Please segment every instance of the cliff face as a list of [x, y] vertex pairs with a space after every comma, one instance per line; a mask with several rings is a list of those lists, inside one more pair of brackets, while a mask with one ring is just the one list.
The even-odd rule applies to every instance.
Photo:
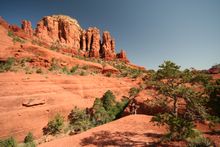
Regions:
[[87, 57], [102, 58], [108, 60], [120, 59], [127, 62], [126, 52], [118, 53], [121, 55], [117, 55], [115, 51], [115, 40], [108, 31], [104, 31], [101, 37], [99, 28], [94, 27], [90, 27], [87, 29], [82, 29], [77, 20], [74, 19], [68, 16], [60, 15], [54, 15], [50, 16], [46, 16], [41, 19], [37, 24], [36, 28], [32, 29], [31, 22], [27, 20], [23, 20], [20, 28], [14, 25], [9, 25], [0, 17], [0, 24], [4, 25], [6, 28], [9, 27], [9, 29], [18, 33], [19, 37], [32, 39], [36, 39], [49, 46], [59, 45], [59, 46], [63, 52], [66, 52]]
[[78, 49], [80, 48], [80, 44], [81, 34], [82, 30], [80, 26], [76, 20], [69, 17], [67, 16], [56, 15], [52, 16], [47, 16], [38, 22], [35, 32], [35, 35], [41, 40], [46, 41], [50, 44], [53, 44], [58, 43], [65, 47], [69, 47], [74, 49]]

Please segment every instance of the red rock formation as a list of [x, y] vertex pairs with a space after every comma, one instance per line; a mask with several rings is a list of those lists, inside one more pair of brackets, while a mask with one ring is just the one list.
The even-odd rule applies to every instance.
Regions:
[[[115, 47], [115, 41], [113, 37], [112, 38], [108, 31], [103, 32], [102, 40], [101, 44], [100, 30], [95, 27], [91, 27], [86, 30], [83, 30], [78, 23], [77, 20], [73, 19], [70, 17], [62, 15], [53, 15], [51, 16], [46, 16], [38, 22], [37, 26], [34, 33], [30, 21], [24, 20], [22, 22], [22, 29], [15, 25], [10, 26], [0, 17], [0, 24], [5, 26], [6, 28], [8, 25], [10, 30], [17, 33], [19, 37], [26, 38], [32, 36], [36, 37], [42, 44], [47, 44], [47, 47], [53, 46], [54, 44], [58, 44], [60, 49], [58, 50], [60, 51], [74, 54], [75, 55], [79, 55], [87, 57], [103, 58], [108, 60], [112, 60], [116, 58]], [[126, 53], [123, 51], [117, 55], [120, 59], [127, 62]]]
[[117, 54], [117, 58], [123, 61], [128, 62], [130, 61], [127, 59], [126, 53], [123, 49], [120, 51], [121, 52]]
[[100, 33], [99, 29], [95, 28], [89, 28], [87, 31], [87, 49], [89, 52], [89, 57], [93, 57], [98, 58], [100, 57], [99, 53], [100, 49]]
[[86, 31], [83, 31], [81, 37], [81, 49], [84, 51], [86, 51], [87, 46], [86, 41]]
[[22, 28], [26, 34], [27, 34], [31, 37], [33, 35], [33, 31], [32, 26], [30, 21], [24, 20], [22, 22]]
[[103, 31], [103, 39], [101, 51], [102, 57], [108, 60], [111, 60], [115, 58], [116, 57], [115, 50], [115, 42], [113, 38], [111, 36], [109, 32], [105, 31], [104, 33]]
[[59, 15], [55, 15], [51, 16], [47, 16], [38, 22], [35, 34], [36, 34], [36, 36], [42, 40], [46, 41], [52, 44], [56, 42], [66, 47], [75, 49], [76, 50], [80, 49], [80, 42], [82, 31], [81, 27], [80, 26], [76, 20], [71, 18], [67, 16]]

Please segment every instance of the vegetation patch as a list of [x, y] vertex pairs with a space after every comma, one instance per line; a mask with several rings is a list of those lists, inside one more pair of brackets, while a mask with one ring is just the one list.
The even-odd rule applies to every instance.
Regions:
[[61, 133], [64, 126], [64, 120], [63, 116], [62, 116], [59, 114], [58, 114], [51, 120], [50, 120], [45, 128], [43, 128], [43, 131], [44, 135], [50, 134], [51, 135], [55, 135]]
[[21, 43], [25, 43], [25, 40], [20, 38], [21, 37], [16, 36], [13, 31], [8, 31], [8, 36], [12, 38], [14, 43], [19, 42]]
[[[170, 61], [166, 61], [159, 66], [159, 70], [157, 72], [153, 72], [145, 78], [147, 86], [146, 87], [155, 89], [158, 93], [158, 97], [157, 101], [161, 96], [165, 99], [162, 103], [158, 102], [157, 106], [163, 107], [166, 106], [170, 106], [170, 109], [167, 109], [167, 111], [163, 111], [152, 118], [152, 121], [157, 125], [163, 125], [167, 126], [167, 130], [168, 130], [167, 134], [163, 137], [162, 141], [181, 140], [191, 140], [191, 143], [195, 145], [192, 140], [200, 136], [195, 130], [194, 121], [200, 121], [211, 120], [210, 117], [214, 120], [212, 115], [212, 118], [207, 108], [209, 98], [208, 95], [212, 93], [216, 89], [209, 85], [212, 85], [212, 81], [211, 77], [203, 73], [195, 71], [185, 70], [180, 72], [180, 68], [181, 67]], [[203, 86], [203, 90], [198, 91], [194, 87], [194, 85], [198, 85]], [[179, 103], [181, 103], [184, 102], [185, 104], [181, 109]], [[205, 87], [209, 87], [209, 90], [208, 89]], [[206, 140], [205, 138], [201, 141]], [[192, 84], [193, 86], [188, 86]], [[209, 91], [211, 92], [209, 93], [206, 92]], [[216, 98], [216, 94], [214, 97]]]
[[15, 62], [15, 58], [11, 57], [9, 58], [5, 61], [1, 61], [0, 64], [0, 72], [4, 72], [9, 71], [11, 70]]
[[12, 137], [9, 138], [4, 140], [0, 140], [0, 147], [17, 147], [17, 143], [15, 139]]

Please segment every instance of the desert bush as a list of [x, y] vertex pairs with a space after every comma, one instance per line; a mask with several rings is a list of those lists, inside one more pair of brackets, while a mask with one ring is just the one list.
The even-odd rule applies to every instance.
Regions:
[[192, 83], [199, 83], [204, 85], [204, 86], [208, 84], [212, 79], [212, 77], [210, 75], [202, 73], [198, 73], [194, 75], [190, 81]]
[[8, 36], [10, 37], [14, 37], [15, 36], [13, 31], [8, 31]]
[[3, 72], [11, 70], [15, 62], [15, 58], [11, 57], [10, 57], [4, 62], [0, 62], [0, 72]]
[[82, 67], [82, 69], [87, 70], [88, 68], [88, 66], [86, 65]]
[[25, 67], [24, 70], [25, 70], [25, 74], [32, 74], [33, 73], [33, 69], [29, 67]]
[[33, 134], [30, 132], [26, 135], [28, 136], [25, 136], [24, 141], [24, 143], [33, 142], [34, 140]]
[[103, 98], [96, 98], [96, 100], [95, 100], [92, 108], [93, 112], [93, 120], [94, 120], [96, 125], [98, 125], [106, 123], [116, 119], [120, 117], [121, 114], [125, 108], [128, 104], [129, 103], [129, 99], [128, 98], [124, 98], [121, 102], [117, 102], [113, 93], [109, 90], [101, 97]]
[[195, 135], [193, 128], [194, 128], [194, 124], [191, 122], [187, 120], [177, 116], [171, 115], [173, 114], [163, 113], [165, 114], [160, 114], [155, 116], [152, 120], [154, 122], [158, 122], [155, 124], [160, 125], [164, 125], [166, 124], [168, 128], [168, 134], [166, 134], [165, 138], [168, 140], [181, 140], [186, 139], [190, 137], [194, 137], [194, 133]]
[[80, 76], [85, 76], [87, 74], [83, 71], [81, 71], [80, 74]]
[[62, 116], [59, 114], [58, 114], [51, 120], [50, 120], [45, 128], [43, 128], [43, 131], [45, 135], [48, 134], [54, 135], [60, 133], [61, 133], [62, 130], [64, 126], [64, 120], [63, 116]]
[[17, 143], [15, 139], [12, 137], [9, 138], [4, 140], [0, 140], [0, 147], [17, 147]]
[[132, 87], [129, 91], [129, 97], [131, 98], [135, 98], [138, 94], [140, 92], [140, 88]]
[[32, 40], [31, 44], [32, 43], [34, 45], [42, 46], [42, 42], [38, 40]]
[[18, 36], [14, 36], [13, 39], [14, 44], [16, 42], [25, 43], [25, 41], [19, 37]]
[[66, 66], [65, 65], [62, 69], [62, 71], [63, 73], [68, 75], [69, 73], [70, 75], [70, 72]]
[[23, 67], [25, 67], [25, 65], [27, 62], [31, 62], [32, 60], [32, 58], [26, 57], [27, 58], [23, 58], [18, 61], [19, 64]]
[[29, 143], [25, 143], [22, 147], [36, 147], [36, 144], [33, 142], [27, 142]]
[[220, 117], [220, 106], [219, 108], [220, 104], [220, 82], [219, 82], [220, 80], [217, 80], [213, 85], [212, 84], [210, 88], [209, 86], [209, 99], [208, 104], [211, 109], [216, 115]]
[[101, 99], [97, 98], [96, 98], [93, 105], [92, 110], [93, 110], [92, 119], [93, 119], [96, 126], [107, 123], [107, 122], [111, 121], [111, 119], [109, 115], [103, 106], [103, 103]]
[[188, 143], [188, 147], [212, 147], [213, 146], [214, 147], [215, 146], [213, 142], [209, 139], [204, 137], [199, 137], [197, 138], [196, 138], [192, 140], [191, 139]]
[[52, 61], [51, 66], [49, 69], [49, 71], [56, 71], [60, 69], [60, 65], [59, 67], [58, 62], [55, 58], [52, 58], [51, 63]]
[[180, 76], [182, 81], [185, 83], [191, 82], [193, 77], [193, 73], [188, 69], [185, 69], [181, 74]]
[[144, 101], [145, 106], [149, 115], [153, 115], [166, 112], [170, 112], [169, 103], [168, 99], [166, 98], [168, 97], [161, 96], [159, 97], [155, 97], [154, 99], [150, 100], [148, 100]]
[[70, 73], [73, 74], [76, 72], [79, 67], [79, 65], [75, 65], [77, 66], [73, 66], [70, 70]]
[[121, 72], [121, 76], [123, 77], [127, 77], [127, 76], [132, 78], [136, 78], [142, 75], [143, 73], [143, 71], [138, 69], [132, 68], [126, 65], [126, 64], [122, 62], [118, 62], [114, 64], [112, 63], [109, 64], [113, 66]]
[[40, 68], [39, 67], [36, 71], [36, 73], [40, 73], [39, 74], [43, 73], [42, 69]]
[[36, 146], [34, 142], [34, 138], [32, 133], [30, 131], [24, 139], [24, 143], [25, 143], [24, 147], [35, 147]]
[[69, 122], [70, 120], [71, 129], [72, 129], [76, 132], [80, 132], [85, 131], [93, 127], [93, 124], [90, 118], [90, 116], [91, 115], [87, 114], [86, 110], [82, 110], [76, 107], [75, 107], [68, 116]]
[[8, 31], [8, 36], [12, 38], [14, 43], [16, 42], [25, 43], [25, 41], [19, 37], [15, 35], [13, 31]]
[[[188, 77], [189, 71], [185, 71], [186, 80], [182, 80], [183, 76], [182, 71], [181, 73], [180, 68], [181, 67], [170, 61], [165, 61], [161, 66], [160, 64], [159, 69], [156, 74], [156, 80], [161, 84], [157, 87], [158, 93], [170, 99], [171, 105], [172, 110], [170, 115], [166, 113], [157, 115], [152, 118], [152, 121], [160, 125], [168, 125], [168, 133], [166, 136], [171, 140], [184, 140], [189, 137], [194, 135], [193, 127], [194, 129], [193, 121], [198, 120], [202, 121], [208, 118], [207, 111], [205, 105], [206, 97], [203, 92], [197, 92], [190, 88], [185, 86], [185, 82], [188, 82]], [[181, 99], [185, 104], [185, 108], [184, 112], [179, 112], [179, 107], [178, 103]], [[197, 79], [196, 82], [201, 81], [200, 79], [206, 79], [202, 76]], [[197, 72], [192, 74], [198, 74]]]

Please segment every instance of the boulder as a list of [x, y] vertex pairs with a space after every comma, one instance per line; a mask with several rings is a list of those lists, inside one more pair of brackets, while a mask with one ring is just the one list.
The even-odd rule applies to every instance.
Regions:
[[28, 99], [24, 101], [23, 101], [22, 105], [26, 107], [30, 107], [34, 106], [41, 105], [45, 104], [45, 99], [39, 98], [35, 98], [37, 99]]

